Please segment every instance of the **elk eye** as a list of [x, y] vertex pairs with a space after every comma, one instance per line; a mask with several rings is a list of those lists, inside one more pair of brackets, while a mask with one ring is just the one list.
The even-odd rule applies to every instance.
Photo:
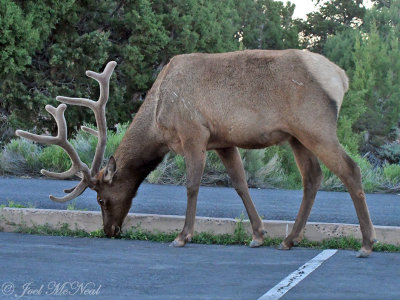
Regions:
[[104, 200], [100, 198], [98, 198], [97, 200], [99, 204], [99, 205], [103, 206], [104, 204]]

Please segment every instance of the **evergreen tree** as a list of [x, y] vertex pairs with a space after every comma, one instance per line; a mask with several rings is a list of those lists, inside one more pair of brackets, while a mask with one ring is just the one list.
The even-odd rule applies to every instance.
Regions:
[[354, 154], [358, 152], [362, 142], [362, 133], [354, 129], [353, 126], [365, 112], [365, 89], [361, 82], [360, 74], [360, 70], [355, 70], [355, 57], [357, 54], [360, 47], [359, 42], [361, 38], [361, 32], [356, 29], [349, 28], [329, 38], [324, 45], [324, 52], [328, 58], [345, 70], [349, 78], [350, 84], [350, 89], [345, 95], [340, 112], [338, 122], [338, 128], [337, 132], [340, 142], [347, 146], [347, 150]]
[[349, 28], [355, 28], [361, 25], [365, 14], [366, 10], [363, 4], [363, 0], [330, 0], [326, 2], [322, 2], [321, 0], [314, 0], [316, 4], [320, 4], [318, 11], [307, 14], [307, 19], [304, 21], [298, 20], [297, 24], [302, 35], [303, 44], [302, 47], [307, 48], [315, 52], [322, 53], [323, 48], [325, 43], [329, 37]]
[[295, 6], [288, 1], [285, 6], [281, 1], [265, 0], [253, 1], [255, 0], [236, 0], [236, 5], [241, 22], [238, 32], [242, 40], [243, 46], [248, 49], [278, 49], [299, 48], [298, 34], [298, 30], [292, 18]]
[[[86, 69], [97, 71], [102, 69], [107, 61], [116, 60], [119, 65], [111, 81], [111, 100], [108, 105], [107, 116], [110, 126], [117, 123], [130, 121], [158, 73], [174, 54], [192, 52], [219, 52], [236, 50], [240, 47], [235, 35], [238, 25], [238, 19], [233, 0], [219, 1], [155, 1], [143, 0], [121, 1], [72, 1], [29, 0], [25, 1], [1, 0], [0, 11], [0, 43], [2, 50], [0, 57], [1, 74], [0, 91], [0, 135], [3, 140], [17, 128], [28, 128], [39, 133], [46, 131], [54, 132], [56, 128], [54, 122], [44, 109], [45, 104], [59, 105], [55, 100], [56, 95], [61, 95], [96, 99], [99, 93], [98, 84], [84, 75]], [[85, 122], [94, 122], [93, 114], [88, 110], [71, 106], [66, 113], [70, 133]]]
[[400, 105], [400, 84], [399, 80], [400, 64], [400, 55], [398, 41], [393, 32], [388, 34], [390, 40], [390, 44], [385, 41], [378, 33], [376, 26], [372, 24], [371, 31], [357, 45], [355, 53], [355, 72], [353, 80], [360, 84], [354, 88], [359, 92], [363, 93], [366, 111], [362, 118], [357, 121], [355, 125], [356, 129], [360, 131], [366, 131], [369, 137], [368, 142], [374, 146], [381, 145], [385, 140], [392, 127], [396, 126], [399, 119]]
[[371, 24], [365, 24], [359, 29], [348, 29], [327, 40], [324, 50], [328, 57], [345, 69], [350, 79], [350, 89], [344, 99], [339, 120], [338, 135], [343, 143], [350, 146], [352, 151], [357, 150], [357, 145], [362, 141], [361, 137], [364, 136], [363, 151], [372, 150], [389, 139], [389, 133], [396, 127], [400, 117], [400, 63], [399, 40], [393, 27], [381, 34], [373, 20]]

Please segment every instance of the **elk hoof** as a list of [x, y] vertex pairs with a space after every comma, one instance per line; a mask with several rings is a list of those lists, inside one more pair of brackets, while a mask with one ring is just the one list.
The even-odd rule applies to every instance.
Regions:
[[369, 251], [364, 249], [360, 249], [357, 254], [356, 257], [359, 258], [366, 258], [370, 255], [372, 251], [370, 249]]
[[276, 249], [281, 250], [289, 250], [292, 248], [288, 246], [283, 242], [278, 246], [278, 248]]
[[180, 241], [176, 240], [175, 240], [168, 246], [173, 247], [183, 247], [185, 246], [185, 242]]
[[264, 243], [256, 240], [252, 240], [249, 245], [252, 249], [253, 248], [259, 247]]

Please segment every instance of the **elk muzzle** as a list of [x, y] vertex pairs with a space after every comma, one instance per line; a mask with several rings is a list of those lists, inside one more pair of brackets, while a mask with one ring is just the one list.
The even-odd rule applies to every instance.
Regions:
[[107, 237], [110, 238], [118, 236], [121, 232], [121, 227], [118, 225], [114, 225], [114, 224], [110, 226], [104, 226], [104, 231]]

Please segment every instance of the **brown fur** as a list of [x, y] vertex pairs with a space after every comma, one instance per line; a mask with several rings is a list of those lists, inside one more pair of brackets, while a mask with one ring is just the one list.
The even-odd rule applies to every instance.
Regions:
[[348, 87], [347, 77], [341, 69], [320, 55], [298, 50], [271, 51], [256, 50], [217, 54], [191, 54], [175, 56], [162, 70], [116, 152], [117, 174], [111, 185], [101, 183], [98, 188], [99, 196], [108, 200], [110, 215], [104, 225], [105, 229], [121, 225], [131, 204], [131, 200], [141, 182], [156, 166], [170, 149], [184, 156], [187, 170], [187, 189], [188, 203], [184, 228], [174, 242], [174, 246], [182, 246], [193, 236], [197, 196], [205, 161], [206, 150], [215, 149], [226, 167], [235, 188], [245, 204], [253, 229], [253, 245], [257, 246], [263, 242], [263, 232], [262, 223], [249, 195], [242, 163], [236, 147], [249, 148], [263, 148], [289, 140], [304, 182], [304, 197], [293, 230], [283, 243], [282, 248], [287, 249], [300, 240], [322, 177], [317, 157], [323, 161], [345, 184], [351, 195], [360, 221], [363, 238], [363, 252], [370, 254], [375, 235], [362, 189], [360, 170], [341, 148], [336, 135], [336, 122], [343, 96]]

